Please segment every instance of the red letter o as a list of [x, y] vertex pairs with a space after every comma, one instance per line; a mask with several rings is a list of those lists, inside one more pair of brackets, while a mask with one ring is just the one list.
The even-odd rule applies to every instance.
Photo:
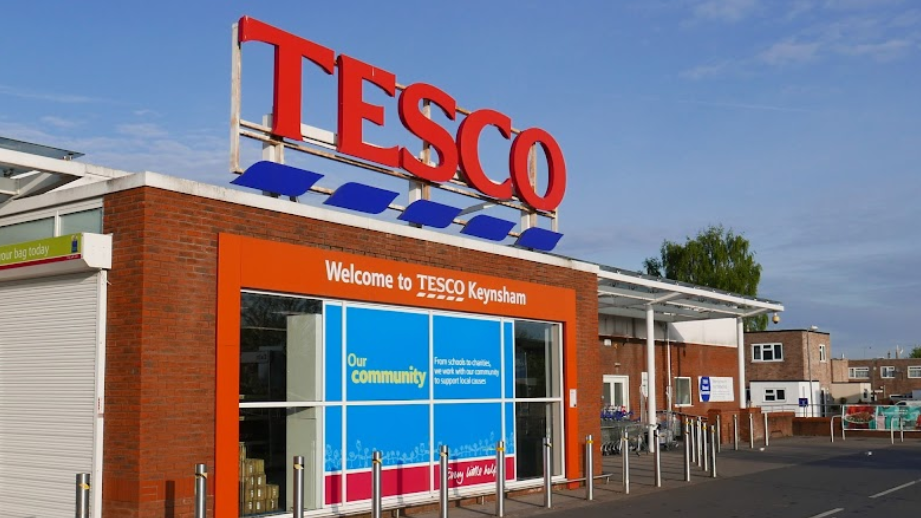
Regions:
[[[554, 211], [560, 204], [564, 196], [566, 187], [566, 167], [561, 149], [553, 137], [547, 132], [538, 128], [531, 128], [521, 132], [512, 144], [510, 159], [510, 168], [515, 188], [522, 201], [536, 209], [547, 211]], [[528, 172], [528, 155], [531, 148], [535, 143], [540, 144], [547, 159], [548, 167], [548, 183], [547, 192], [542, 196], [536, 193], [535, 186], [531, 184]]]

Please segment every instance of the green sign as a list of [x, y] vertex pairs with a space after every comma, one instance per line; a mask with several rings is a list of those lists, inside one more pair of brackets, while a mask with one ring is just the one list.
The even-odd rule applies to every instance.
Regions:
[[44, 239], [17, 244], [0, 246], [0, 269], [20, 267], [79, 258], [82, 251], [82, 233]]

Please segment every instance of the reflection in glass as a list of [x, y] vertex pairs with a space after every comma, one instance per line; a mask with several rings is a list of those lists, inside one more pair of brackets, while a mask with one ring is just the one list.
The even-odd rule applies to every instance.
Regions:
[[322, 301], [243, 292], [241, 298], [240, 377], [240, 398], [241, 402], [286, 401], [317, 401], [320, 396], [320, 377], [315, 374], [319, 369], [318, 361], [322, 352]]

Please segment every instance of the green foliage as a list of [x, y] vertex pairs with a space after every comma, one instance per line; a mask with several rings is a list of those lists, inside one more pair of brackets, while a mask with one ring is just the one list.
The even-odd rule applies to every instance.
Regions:
[[913, 348], [909, 356], [910, 358], [914, 358], [921, 359], [921, 346], [916, 346], [918, 347]]
[[[748, 240], [720, 225], [709, 227], [699, 232], [695, 238], [688, 237], [684, 244], [664, 240], [660, 250], [660, 257], [649, 257], [643, 263], [646, 274], [709, 287], [748, 296], [756, 296], [762, 270], [761, 265], [756, 262]], [[766, 329], [768, 320], [767, 314], [746, 319], [745, 328], [749, 331], [760, 331]]]

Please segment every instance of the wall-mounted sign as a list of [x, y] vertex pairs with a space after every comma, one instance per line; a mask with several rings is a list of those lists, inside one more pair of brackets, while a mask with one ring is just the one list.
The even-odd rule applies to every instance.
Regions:
[[722, 377], [704, 376], [699, 378], [699, 397], [701, 402], [730, 402], [734, 401], [734, 396], [733, 385], [734, 379], [730, 377]]
[[[250, 17], [242, 17], [238, 24], [238, 39], [241, 44], [256, 41], [275, 47], [274, 94], [271, 128], [272, 134], [301, 142], [304, 136], [302, 131], [303, 65], [306, 61], [327, 74], [338, 76], [338, 106], [336, 151], [390, 168], [399, 168], [423, 180], [440, 183], [452, 180], [459, 168], [467, 185], [485, 195], [498, 200], [511, 200], [516, 196], [525, 204], [539, 211], [554, 211], [562, 203], [566, 188], [566, 168], [561, 148], [552, 135], [541, 128], [513, 129], [511, 117], [489, 108], [467, 112], [455, 135], [423, 112], [422, 105], [434, 105], [450, 120], [455, 121], [459, 112], [456, 100], [448, 92], [421, 82], [399, 87], [393, 73], [292, 34]], [[384, 107], [367, 101], [363, 92], [368, 85], [396, 100], [400, 122], [410, 135], [427, 143], [437, 153], [438, 161], [423, 161], [409, 148], [397, 145], [386, 147], [364, 141], [363, 123], [386, 126]], [[484, 170], [479, 157], [479, 136], [486, 130], [498, 131], [502, 138], [510, 141], [507, 174], [492, 179]], [[547, 165], [547, 189], [540, 194], [532, 181], [529, 158], [532, 148], [541, 150]]]
[[74, 234], [4, 246], [0, 246], [0, 270], [45, 264], [81, 258], [82, 242], [82, 234]]

